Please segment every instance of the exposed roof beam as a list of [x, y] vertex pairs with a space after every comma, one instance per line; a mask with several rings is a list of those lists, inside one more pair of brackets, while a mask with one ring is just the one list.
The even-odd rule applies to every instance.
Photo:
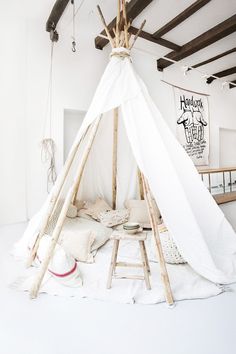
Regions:
[[[177, 51], [181, 49], [181, 47], [167, 40], [160, 38], [157, 39], [153, 37], [150, 33], [143, 31], [141, 31], [139, 35], [139, 37], [140, 37], [147, 40], [155, 43], [170, 49]], [[129, 32], [135, 35], [138, 31], [138, 29], [132, 26], [131, 26], [129, 30]]]
[[[224, 70], [214, 74], [213, 75], [219, 78], [222, 78], [236, 73], [236, 66], [232, 67], [228, 69]], [[208, 77], [206, 81], [209, 85], [210, 84], [216, 79], [214, 77], [210, 77], [209, 78]]]
[[192, 15], [209, 2], [212, 0], [197, 0], [191, 5], [182, 12], [179, 14], [169, 22], [154, 33], [153, 32], [153, 37], [158, 38], [162, 37], [164, 35], [171, 30], [187, 19], [189, 17]]
[[70, 0], [57, 0], [54, 5], [52, 9], [48, 19], [46, 23], [46, 31], [50, 32], [51, 30], [55, 30], [58, 22], [60, 19], [62, 15]]
[[[232, 88], [236, 88], [236, 86], [229, 84], [229, 88], [232, 89]], [[231, 82], [235, 84], [236, 84], [236, 80], [235, 80], [233, 81]]]
[[[173, 51], [166, 55], [166, 57], [174, 60], [178, 61], [187, 57], [208, 46], [223, 38], [236, 31], [236, 14], [200, 35], [194, 39], [183, 45], [181, 49], [177, 52], [178, 51]], [[173, 64], [163, 58], [157, 60], [157, 67], [160, 72], [165, 68]]]
[[236, 47], [234, 48], [233, 48], [220, 54], [209, 59], [201, 62], [197, 64], [191, 66], [194, 68], [196, 68], [207, 64], [217, 60], [223, 57], [232, 53], [236, 52]]
[[[154, 0], [132, 0], [128, 3], [127, 4], [127, 14], [128, 18], [132, 19], [133, 21], [149, 4]], [[109, 42], [107, 39], [97, 36], [95, 39], [95, 47], [102, 50], [108, 43]], [[113, 26], [114, 28], [116, 23], [116, 18], [114, 18], [110, 23], [108, 26], [108, 30], [112, 30]], [[99, 34], [106, 35], [105, 31], [104, 30]], [[111, 35], [113, 34], [111, 31]]]

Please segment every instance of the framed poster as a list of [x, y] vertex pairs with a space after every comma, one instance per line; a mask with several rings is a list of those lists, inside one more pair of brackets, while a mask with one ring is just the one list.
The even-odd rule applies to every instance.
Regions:
[[176, 110], [176, 115], [177, 117], [176, 122], [177, 138], [196, 166], [205, 165], [209, 165], [209, 122], [208, 99], [207, 95], [200, 94], [174, 87]]

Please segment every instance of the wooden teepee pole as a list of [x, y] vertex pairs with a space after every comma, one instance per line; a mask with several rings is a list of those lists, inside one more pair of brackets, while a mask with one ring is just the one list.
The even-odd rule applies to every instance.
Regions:
[[132, 43], [129, 48], [131, 50], [133, 47], [137, 39], [146, 23], [146, 20], [144, 20], [141, 25], [141, 26], [136, 34]]
[[41, 239], [45, 232], [45, 230], [47, 226], [51, 215], [57, 202], [62, 189], [71, 166], [73, 162], [81, 142], [89, 130], [87, 129], [85, 133], [81, 138], [79, 142], [74, 146], [73, 150], [71, 150], [67, 159], [65, 163], [60, 182], [56, 185], [55, 189], [51, 197], [48, 208], [44, 217], [41, 224], [40, 229], [39, 235], [37, 237], [33, 246], [26, 264], [27, 267], [31, 266], [33, 261], [34, 261], [38, 248]]
[[112, 207], [115, 211], [116, 208], [116, 204], [117, 188], [117, 152], [118, 132], [118, 107], [114, 109], [113, 126], [113, 147], [112, 166]]
[[141, 173], [139, 168], [137, 168], [137, 172], [138, 182], [139, 189], [140, 199], [143, 200], [144, 198], [144, 194], [143, 185]]
[[[96, 127], [96, 130], [91, 143], [90, 147], [87, 151], [86, 156], [84, 159], [84, 161], [83, 165], [81, 169], [81, 172], [77, 181], [76, 187], [75, 189], [75, 193], [73, 199], [73, 204], [75, 204], [81, 181], [85, 166], [90, 152], [98, 129], [99, 125], [99, 122]], [[101, 114], [100, 118], [101, 120], [102, 115]], [[100, 120], [98, 121], [100, 122]]]
[[126, 0], [122, 0], [122, 10], [124, 22], [124, 30], [125, 40], [125, 44], [126, 48], [129, 48], [129, 41], [128, 28], [128, 24], [126, 8]]
[[119, 46], [120, 30], [120, 10], [121, 12], [120, 0], [118, 0], [118, 11], [116, 19], [116, 23], [115, 38], [115, 42], [117, 48]]
[[113, 38], [112, 38], [107, 25], [104, 17], [100, 7], [98, 4], [97, 7], [102, 23], [103, 23], [106, 34], [109, 39], [110, 43], [113, 49], [115, 47], [114, 43]]
[[147, 203], [152, 229], [157, 251], [157, 255], [159, 260], [161, 275], [162, 282], [164, 286], [165, 298], [168, 305], [173, 305], [174, 303], [172, 292], [170, 285], [169, 278], [163, 253], [158, 228], [158, 217], [156, 212], [155, 205], [153, 201], [149, 185], [147, 180], [141, 172], [141, 175], [143, 183], [144, 193], [145, 199]]
[[96, 134], [98, 125], [100, 120], [100, 116], [94, 123], [93, 128], [83, 155], [77, 172], [73, 183], [67, 195], [58, 219], [52, 235], [51, 242], [47, 253], [45, 258], [41, 264], [40, 270], [30, 291], [30, 298], [36, 298], [40, 287], [52, 256], [60, 235], [66, 216], [68, 209], [76, 190], [77, 182], [80, 177], [83, 170], [83, 167], [87, 159], [87, 156], [91, 148], [94, 138]]

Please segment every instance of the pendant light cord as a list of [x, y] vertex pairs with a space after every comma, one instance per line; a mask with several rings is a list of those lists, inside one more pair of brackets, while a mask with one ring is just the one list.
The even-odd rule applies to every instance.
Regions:
[[72, 31], [73, 29], [72, 36], [72, 52], [76, 52], [76, 48], [75, 33], [75, 18], [76, 14], [75, 5], [75, 0], [71, 0], [73, 13], [72, 22]]

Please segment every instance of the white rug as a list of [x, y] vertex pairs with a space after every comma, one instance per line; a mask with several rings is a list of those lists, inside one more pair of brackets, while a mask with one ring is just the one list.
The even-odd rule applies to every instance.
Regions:
[[[111, 289], [106, 289], [106, 284], [112, 249], [112, 242], [110, 241], [97, 252], [95, 264], [78, 263], [83, 279], [83, 287], [79, 288], [70, 288], [60, 284], [52, 276], [47, 273], [40, 289], [40, 293], [62, 296], [70, 296], [84, 298], [90, 298], [105, 301], [124, 303], [130, 304], [134, 303], [147, 304], [153, 304], [163, 302], [164, 298], [163, 288], [160, 279], [159, 265], [155, 262], [150, 261], [151, 275], [150, 279], [152, 290], [146, 290], [144, 281], [123, 279], [115, 279], [113, 280]], [[187, 264], [173, 265], [168, 264], [167, 267], [174, 299], [177, 300], [205, 298], [217, 295], [223, 292], [223, 288], [203, 278], [195, 273]], [[123, 241], [120, 244], [118, 259], [123, 261], [136, 262], [140, 259], [139, 247], [135, 242]], [[9, 287], [22, 291], [28, 291], [37, 272], [37, 268], [30, 268], [19, 278], [14, 282]], [[127, 274], [142, 274], [142, 269], [118, 268], [117, 273], [124, 272]], [[148, 240], [146, 243], [149, 260], [154, 258], [150, 251], [150, 241]]]

